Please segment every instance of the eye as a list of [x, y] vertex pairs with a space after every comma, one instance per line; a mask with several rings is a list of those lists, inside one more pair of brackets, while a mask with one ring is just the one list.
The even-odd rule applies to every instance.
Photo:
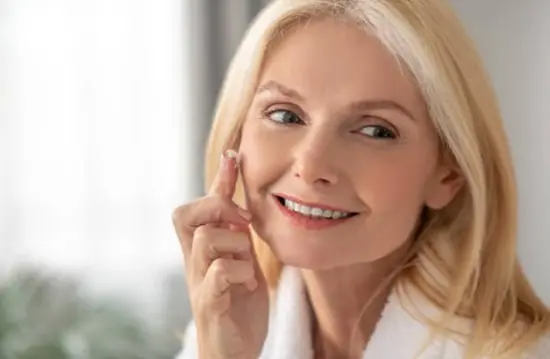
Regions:
[[360, 131], [360, 133], [372, 138], [388, 140], [391, 139], [396, 139], [397, 135], [391, 130], [383, 126], [379, 125], [370, 125], [363, 127]]
[[304, 122], [299, 118], [299, 116], [292, 112], [287, 110], [281, 109], [277, 109], [279, 110], [275, 110], [268, 112], [267, 111], [266, 117], [271, 121], [283, 124], [299, 124]]

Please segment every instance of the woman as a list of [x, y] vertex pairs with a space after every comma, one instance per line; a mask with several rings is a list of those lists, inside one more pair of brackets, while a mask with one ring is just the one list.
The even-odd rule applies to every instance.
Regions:
[[476, 52], [450, 7], [439, 0], [275, 0], [261, 13], [243, 40], [231, 66], [221, 94], [207, 152], [208, 195], [178, 208], [172, 216], [184, 253], [194, 320], [187, 332], [181, 358], [357, 358], [374, 359], [443, 358], [550, 358], [550, 314], [524, 277], [516, 255], [516, 188], [507, 142], [496, 101]]

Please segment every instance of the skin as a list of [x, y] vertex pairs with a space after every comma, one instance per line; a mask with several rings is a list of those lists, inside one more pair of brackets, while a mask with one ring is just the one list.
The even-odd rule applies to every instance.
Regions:
[[[267, 332], [269, 311], [267, 285], [252, 249], [249, 231], [251, 227], [264, 239], [283, 263], [301, 268], [313, 315], [312, 328], [316, 358], [358, 358], [367, 343], [384, 305], [388, 290], [374, 294], [389, 272], [397, 266], [405, 254], [422, 207], [441, 208], [451, 201], [461, 185], [460, 177], [452, 166], [438, 158], [438, 139], [425, 110], [425, 106], [412, 80], [400, 70], [396, 61], [375, 38], [350, 25], [332, 20], [315, 20], [288, 33], [268, 55], [253, 102], [243, 125], [239, 154], [231, 152], [224, 156], [210, 192], [205, 196], [177, 208], [173, 214], [173, 221], [185, 257], [186, 275], [201, 359], [250, 359], [259, 357]], [[273, 196], [276, 193], [356, 213], [353, 217], [334, 226], [314, 230], [298, 226], [282, 212]], [[239, 168], [245, 188], [247, 211], [232, 202]], [[353, 335], [356, 324], [360, 335]]]
[[267, 284], [252, 250], [249, 230], [251, 215], [232, 201], [238, 174], [235, 153], [231, 156], [222, 156], [221, 164], [210, 192], [205, 196], [175, 209], [172, 215], [174, 224], [182, 249], [185, 260], [185, 274], [196, 328], [198, 352], [201, 359], [250, 359], [259, 357], [267, 332], [269, 310]]
[[[380, 315], [387, 291], [373, 298], [375, 290], [385, 276], [398, 265], [406, 250], [423, 207], [441, 208], [451, 201], [460, 186], [460, 179], [453, 167], [442, 161], [438, 154], [438, 137], [428, 116], [424, 102], [414, 82], [405, 71], [401, 71], [396, 60], [377, 39], [355, 26], [334, 20], [315, 20], [290, 32], [269, 54], [261, 75], [258, 88], [243, 127], [240, 148], [243, 180], [255, 231], [265, 240], [283, 263], [303, 268], [303, 275], [312, 307], [319, 357], [359, 357]], [[292, 223], [276, 205], [273, 194], [292, 196], [302, 201], [340, 208], [358, 214], [344, 223], [320, 230], [305, 229]], [[348, 342], [363, 306], [369, 299], [375, 299], [360, 319], [360, 334]]]

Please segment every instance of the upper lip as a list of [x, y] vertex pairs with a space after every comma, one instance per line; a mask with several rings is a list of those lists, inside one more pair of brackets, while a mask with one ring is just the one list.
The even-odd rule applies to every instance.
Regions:
[[321, 203], [310, 202], [299, 199], [299, 198], [288, 195], [287, 194], [275, 193], [274, 195], [281, 198], [290, 200], [290, 201], [301, 204], [306, 206], [311, 207], [319, 208], [327, 210], [343, 212], [350, 213], [358, 213], [356, 212], [337, 207]]

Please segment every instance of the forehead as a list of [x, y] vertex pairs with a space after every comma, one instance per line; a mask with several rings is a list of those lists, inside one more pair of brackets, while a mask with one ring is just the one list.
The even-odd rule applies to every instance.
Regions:
[[335, 19], [316, 19], [298, 25], [286, 32], [283, 38], [279, 39], [269, 52], [260, 79], [260, 84], [274, 80], [301, 93], [310, 100], [316, 99], [327, 104], [342, 105], [346, 103], [368, 99], [381, 100], [385, 99], [398, 101], [418, 115], [423, 115], [423, 102], [414, 82], [408, 72], [377, 38], [354, 24]]

